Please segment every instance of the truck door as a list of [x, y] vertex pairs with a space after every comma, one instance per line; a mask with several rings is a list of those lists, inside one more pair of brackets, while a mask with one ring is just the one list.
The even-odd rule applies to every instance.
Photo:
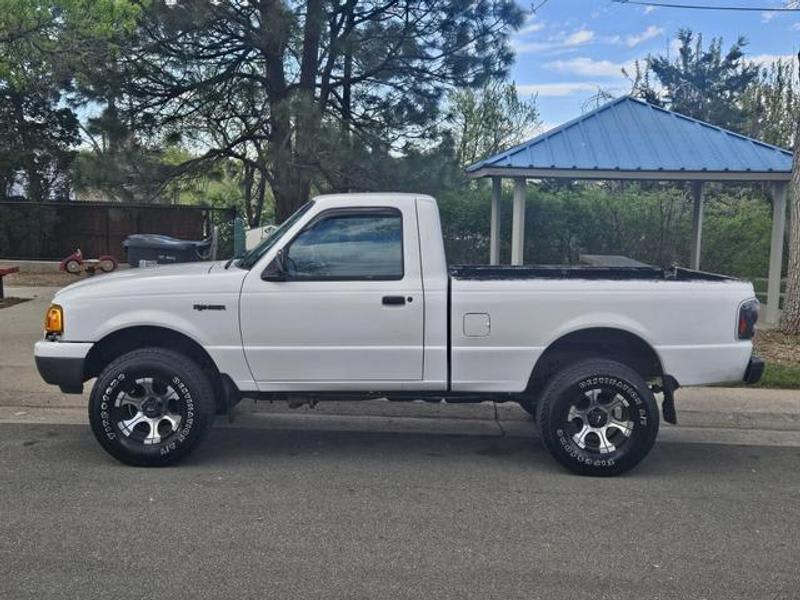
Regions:
[[[283, 246], [285, 281], [263, 281], [259, 273], [249, 273], [242, 290], [241, 305], [242, 334], [247, 361], [259, 386], [265, 390], [296, 389], [361, 389], [371, 382], [421, 381], [423, 364], [423, 323], [424, 309], [415, 205], [411, 200], [399, 207], [389, 206], [326, 209], [317, 214], [293, 239]], [[352, 382], [365, 382], [361, 387]]]

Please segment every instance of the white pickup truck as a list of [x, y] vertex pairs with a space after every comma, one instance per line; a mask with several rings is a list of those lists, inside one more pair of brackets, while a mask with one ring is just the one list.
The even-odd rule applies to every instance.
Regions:
[[217, 413], [231, 408], [241, 397], [276, 398], [299, 395], [320, 399], [427, 399], [450, 402], [517, 401], [534, 416], [544, 444], [560, 463], [580, 474], [618, 474], [635, 466], [654, 444], [660, 420], [656, 395], [661, 395], [664, 420], [675, 422], [673, 392], [677, 387], [741, 380], [754, 383], [763, 371], [763, 362], [751, 356], [758, 305], [751, 284], [722, 276], [681, 269], [638, 268], [447, 266], [436, 202], [429, 196], [404, 194], [343, 194], [317, 197], [302, 207], [257, 247], [238, 260], [128, 270], [83, 280], [58, 292], [47, 314], [44, 339], [35, 345], [36, 364], [43, 379], [67, 392], [81, 393], [85, 381], [96, 378], [88, 407], [92, 430], [102, 446], [118, 460], [137, 465], [165, 465], [187, 455], [203, 438]]

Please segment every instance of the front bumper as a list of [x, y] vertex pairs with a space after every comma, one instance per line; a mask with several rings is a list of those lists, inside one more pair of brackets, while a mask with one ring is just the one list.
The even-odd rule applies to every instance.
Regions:
[[81, 394], [83, 390], [85, 360], [93, 344], [88, 343], [54, 342], [42, 340], [36, 343], [34, 349], [34, 357], [38, 372], [46, 383], [58, 386], [63, 393]]
[[757, 357], [753, 356], [750, 359], [743, 378], [743, 381], [748, 384], [753, 384], [758, 382], [762, 377], [765, 367], [763, 360]]

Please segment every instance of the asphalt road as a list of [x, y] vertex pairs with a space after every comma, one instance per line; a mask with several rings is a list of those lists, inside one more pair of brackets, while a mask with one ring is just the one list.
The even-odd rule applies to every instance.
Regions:
[[503, 437], [216, 428], [204, 446], [179, 467], [152, 470], [124, 467], [103, 454], [85, 426], [1, 424], [0, 429], [0, 595], [1, 599], [44, 598], [455, 598], [602, 599], [797, 598], [800, 594], [800, 504], [800, 448], [658, 443], [650, 457], [634, 473], [612, 480], [572, 476], [556, 466], [536, 440]]

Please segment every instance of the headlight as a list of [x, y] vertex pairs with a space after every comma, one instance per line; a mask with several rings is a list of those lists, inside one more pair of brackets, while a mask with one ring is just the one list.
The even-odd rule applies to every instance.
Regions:
[[46, 334], [55, 334], [59, 335], [63, 334], [64, 328], [63, 310], [61, 306], [56, 304], [52, 304], [47, 311], [45, 319], [45, 330]]

